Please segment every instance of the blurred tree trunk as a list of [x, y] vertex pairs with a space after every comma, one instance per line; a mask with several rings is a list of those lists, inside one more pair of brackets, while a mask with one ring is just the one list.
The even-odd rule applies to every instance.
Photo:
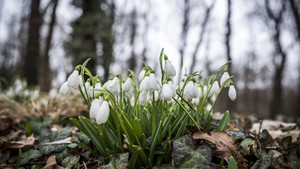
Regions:
[[129, 59], [127, 62], [128, 62], [129, 68], [130, 69], [134, 71], [137, 65], [137, 60], [135, 52], [135, 40], [137, 32], [136, 33], [137, 29], [137, 12], [135, 7], [134, 9], [131, 13], [130, 21], [129, 25], [130, 23], [130, 45], [132, 49], [130, 58]]
[[40, 54], [39, 49], [40, 51], [40, 30], [42, 23], [42, 19], [39, 7], [40, 7], [40, 0], [32, 0], [31, 3], [31, 8], [29, 20], [28, 35], [28, 37], [24, 59], [24, 74], [30, 86], [39, 84], [38, 83], [38, 66]]
[[[231, 53], [230, 43], [231, 37], [231, 0], [227, 0], [227, 12], [226, 25], [227, 31], [226, 29], [225, 39], [226, 51], [227, 61], [231, 61], [232, 60]], [[233, 68], [231, 68], [232, 63], [229, 63], [228, 67], [228, 71], [230, 75], [232, 74], [232, 70], [231, 69]]]
[[[227, 0], [227, 11], [226, 24], [226, 28], [225, 41], [226, 51], [227, 61], [231, 61], [232, 61], [231, 50], [231, 43], [230, 45], [231, 39], [231, 32], [232, 34], [231, 27], [231, 19], [232, 13], [231, 15], [232, 9], [232, 2], [231, 0]], [[226, 100], [228, 101], [227, 108], [227, 110], [236, 111], [237, 111], [236, 106], [236, 102], [231, 101], [227, 96]], [[230, 75], [233, 75], [232, 66], [232, 62], [230, 62], [228, 65], [228, 71]]]
[[102, 27], [103, 25], [102, 30], [100, 34], [100, 38], [103, 48], [103, 53], [102, 57], [104, 62], [103, 61], [104, 73], [104, 79], [102, 80], [106, 81], [108, 80], [109, 74], [110, 66], [113, 61], [113, 50], [114, 40], [113, 25], [115, 21], [115, 4], [113, 0], [111, 3], [112, 4], [108, 4], [109, 8], [109, 11], [105, 12], [106, 11], [102, 11], [103, 23]]
[[275, 118], [278, 114], [282, 113], [282, 82], [283, 72], [285, 65], [287, 55], [286, 54], [282, 47], [280, 40], [281, 36], [281, 29], [280, 27], [282, 23], [283, 14], [285, 10], [285, 2], [281, 2], [281, 8], [276, 12], [272, 11], [269, 0], [265, 0], [265, 5], [267, 14], [270, 20], [271, 19], [274, 23], [274, 28], [273, 39], [275, 47], [275, 52], [276, 52], [274, 56], [273, 61], [275, 68], [275, 74], [273, 80], [273, 96], [271, 101], [270, 114], [272, 118]]
[[48, 33], [46, 38], [45, 47], [43, 54], [41, 58], [39, 70], [40, 70], [39, 75], [39, 83], [41, 86], [41, 90], [47, 92], [50, 90], [51, 86], [51, 80], [52, 75], [49, 62], [49, 51], [51, 47], [51, 43], [53, 36], [53, 32], [56, 21], [56, 11], [58, 4], [58, 0], [52, 0], [53, 7], [52, 9], [51, 20], [48, 27]]
[[187, 43], [187, 38], [189, 27], [190, 21], [189, 17], [191, 8], [190, 4], [190, 0], [184, 0], [183, 20], [182, 25], [181, 37], [180, 41], [181, 43], [179, 48], [180, 60], [180, 66], [178, 83], [180, 82], [182, 74], [183, 60], [185, 54], [185, 50]]
[[[295, 2], [295, 0], [288, 0], [290, 1], [290, 5], [292, 10], [292, 13], [294, 17], [296, 27], [297, 31], [297, 39], [296, 41], [299, 48], [300, 46], [300, 15], [299, 11], [300, 5], [299, 1]], [[298, 103], [300, 103], [300, 67], [298, 70], [298, 90], [297, 97]], [[297, 105], [295, 111], [296, 116], [300, 117], [299, 111], [300, 113], [300, 104], [298, 104]], [[300, 66], [300, 63], [298, 63], [299, 65], [297, 66]]]
[[210, 15], [215, 3], [215, 0], [214, 1], [213, 0], [209, 6], [206, 6], [205, 15], [204, 14], [204, 19], [201, 25], [201, 30], [198, 41], [197, 40], [196, 46], [193, 52], [192, 59], [192, 63], [190, 68], [190, 72], [191, 74], [194, 70], [195, 65], [197, 61], [197, 55], [201, 45], [204, 38], [204, 35], [206, 28]]

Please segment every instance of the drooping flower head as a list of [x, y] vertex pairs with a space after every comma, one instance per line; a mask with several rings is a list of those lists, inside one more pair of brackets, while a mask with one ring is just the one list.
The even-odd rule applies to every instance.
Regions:
[[233, 82], [231, 82], [230, 85], [228, 93], [229, 98], [233, 101], [236, 99], [236, 94], [237, 96], [236, 91], [236, 90], [234, 86]]
[[165, 55], [164, 59], [165, 57], [165, 73], [169, 76], [175, 76], [176, 75], [176, 71], [174, 67], [170, 61], [169, 61], [167, 56]]
[[[227, 67], [224, 71], [224, 72], [220, 80], [220, 84], [223, 85], [223, 83], [226, 83], [224, 82], [230, 78], [229, 72], [228, 74], [228, 70]], [[230, 85], [230, 81], [229, 81], [223, 86], [225, 87], [229, 87]]]
[[80, 81], [79, 79], [81, 78], [79, 74], [79, 71], [75, 69], [69, 77], [68, 76], [67, 83], [68, 87], [70, 87], [76, 90], [77, 90], [79, 85]]
[[65, 96], [70, 94], [72, 90], [70, 87], [69, 88], [66, 81], [65, 83], [62, 83], [64, 84], [60, 87], [59, 92], [61, 95], [65, 95]]
[[162, 98], [168, 101], [171, 101], [172, 97], [172, 89], [171, 89], [169, 84], [166, 82], [165, 81], [162, 87], [162, 93], [161, 94]]
[[104, 100], [99, 109], [96, 115], [96, 120], [97, 124], [101, 124], [105, 123], [108, 119], [109, 115], [109, 105], [108, 101]]

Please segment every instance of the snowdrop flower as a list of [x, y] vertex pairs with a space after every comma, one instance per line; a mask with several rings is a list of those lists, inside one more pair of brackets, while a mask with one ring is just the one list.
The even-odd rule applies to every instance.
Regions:
[[157, 85], [156, 78], [154, 73], [150, 73], [148, 81], [149, 88], [151, 91], [155, 91], [157, 89]]
[[134, 88], [132, 87], [131, 86], [128, 92], [125, 92], [125, 96], [128, 98], [131, 98], [134, 94]]
[[135, 97], [131, 97], [130, 100], [130, 104], [133, 108], [135, 104]]
[[92, 93], [91, 91], [91, 87], [90, 82], [85, 82], [85, 85], [88, 97], [90, 97]]
[[165, 62], [165, 73], [169, 76], [175, 76], [176, 75], [176, 71], [174, 67], [170, 61], [166, 59]]
[[146, 91], [142, 91], [139, 96], [139, 100], [140, 104], [144, 105], [147, 104], [148, 100], [147, 93]]
[[157, 101], [159, 97], [159, 92], [156, 90], [154, 93], [154, 100]]
[[138, 76], [138, 80], [141, 82], [143, 79], [145, 75], [146, 71], [145, 69], [142, 69]]
[[[229, 74], [225, 69], [225, 71], [222, 76], [220, 80], [220, 84], [223, 85], [224, 82], [230, 78]], [[229, 81], [223, 86], [225, 87], [229, 87], [230, 85], [230, 81]]]
[[214, 95], [210, 98], [213, 103], [216, 99], [216, 95]]
[[105, 123], [108, 119], [109, 115], [109, 104], [105, 99], [101, 105], [96, 115], [96, 120], [97, 124], [101, 124]]
[[176, 95], [176, 91], [175, 87], [172, 82], [173, 81], [168, 81], [168, 85], [170, 88], [172, 92], [172, 97], [175, 97]]
[[217, 95], [220, 89], [219, 85], [217, 80], [215, 81], [214, 82], [211, 88], [209, 95], [209, 97], [212, 97], [213, 95]]
[[166, 82], [164, 85], [163, 83], [162, 92], [162, 98], [168, 101], [171, 101], [172, 97], [172, 90], [168, 84]]
[[198, 92], [198, 88], [195, 86], [193, 81], [189, 81], [187, 85], [185, 87], [184, 92], [184, 96], [188, 98], [188, 100], [191, 100], [193, 98], [197, 98], [199, 93]]
[[105, 87], [113, 93], [116, 94], [119, 90], [119, 79], [117, 76], [115, 77], [111, 80], [108, 81], [102, 86]]
[[153, 83], [149, 81], [149, 76], [145, 76], [143, 80], [142, 80], [140, 84], [140, 88], [139, 88], [142, 93], [144, 91], [147, 92], [150, 90], [150, 83]]
[[94, 99], [91, 104], [90, 111], [90, 118], [96, 118], [97, 113], [100, 109], [100, 107], [103, 101], [103, 98], [101, 97], [98, 99]]
[[101, 83], [96, 83], [94, 89], [98, 89], [94, 91], [94, 95], [97, 96], [100, 92], [101, 91], [96, 91], [102, 89], [101, 85], [99, 84]]
[[75, 70], [74, 70], [70, 76], [68, 77], [67, 82], [68, 87], [70, 87], [74, 89], [78, 89], [79, 81], [80, 83], [79, 79], [81, 78], [79, 74], [79, 71]]
[[59, 92], [61, 95], [69, 95], [71, 93], [71, 89], [72, 88], [68, 87], [67, 82], [66, 82], [60, 87]]
[[229, 97], [233, 102], [236, 98], [236, 94], [237, 96], [236, 91], [236, 90], [233, 84], [231, 84], [229, 88], [228, 95]]
[[193, 98], [192, 100], [192, 104], [193, 103], [198, 105], [200, 101], [200, 100], [202, 97], [202, 91], [200, 86], [197, 87], [198, 91], [198, 97], [197, 98]]
[[123, 88], [124, 93], [125, 92], [127, 92], [131, 89], [132, 85], [131, 86], [132, 82], [132, 80], [130, 77], [128, 78], [127, 79], [124, 83]]

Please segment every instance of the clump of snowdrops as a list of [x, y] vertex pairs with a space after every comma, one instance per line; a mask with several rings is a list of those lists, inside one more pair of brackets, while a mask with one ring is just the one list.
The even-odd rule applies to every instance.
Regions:
[[[15, 78], [12, 84], [7, 87], [9, 88], [5, 89], [2, 89], [0, 85], [0, 96], [5, 96], [20, 103], [24, 103], [24, 102], [33, 100], [37, 99], [40, 95], [40, 91], [38, 87], [29, 87], [25, 79], [17, 78]], [[6, 81], [2, 81], [4, 82]], [[3, 83], [5, 84], [7, 83]]]
[[[80, 92], [90, 109], [89, 116], [79, 116], [78, 119], [71, 119], [71, 121], [77, 128], [88, 136], [94, 144], [95, 148], [92, 153], [96, 156], [108, 157], [120, 153], [129, 152], [131, 155], [129, 163], [129, 168], [140, 167], [149, 167], [158, 166], [163, 163], [170, 163], [172, 159], [164, 158], [172, 152], [172, 141], [188, 133], [186, 126], [190, 125], [194, 126], [197, 130], [209, 131], [216, 130], [225, 130], [228, 122], [229, 112], [227, 111], [218, 126], [212, 125], [213, 117], [212, 112], [216, 102], [223, 88], [229, 87], [228, 94], [231, 100], [235, 100], [236, 96], [236, 91], [232, 80], [226, 69], [228, 63], [222, 66], [217, 73], [203, 79], [200, 72], [195, 72], [189, 75], [185, 75], [179, 84], [174, 84], [174, 78], [176, 75], [176, 71], [174, 67], [162, 50], [160, 56], [160, 72], [157, 72], [146, 64], [137, 77], [133, 71], [129, 70], [127, 76], [122, 72], [112, 76], [110, 80], [102, 84], [98, 78], [98, 74], [94, 77], [86, 67], [88, 60], [81, 65], [78, 65], [68, 79], [61, 87], [59, 92], [64, 95], [68, 95], [72, 92]], [[87, 150], [88, 146], [80, 144]]]

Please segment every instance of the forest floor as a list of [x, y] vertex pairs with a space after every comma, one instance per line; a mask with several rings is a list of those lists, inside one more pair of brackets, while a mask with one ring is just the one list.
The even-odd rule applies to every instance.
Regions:
[[[97, 159], [93, 156], [91, 151], [85, 150], [74, 142], [80, 142], [93, 147], [89, 139], [69, 122], [69, 118], [88, 113], [88, 108], [82, 99], [76, 96], [62, 99], [60, 98], [51, 98], [46, 95], [34, 101], [28, 102], [21, 104], [6, 98], [0, 96], [0, 169], [5, 168], [41, 168], [46, 169], [57, 168], [99, 168], [104, 164], [104, 160]], [[210, 133], [195, 131], [193, 127], [187, 127], [189, 134], [197, 143], [208, 142], [212, 145], [212, 156], [217, 158], [212, 159], [212, 167], [219, 168], [225, 168], [222, 163], [227, 163], [228, 155], [234, 157], [237, 163], [239, 168], [300, 168], [300, 154], [299, 119], [297, 125], [296, 118], [293, 123], [289, 123], [277, 120], [257, 120], [255, 117], [247, 115], [234, 115], [231, 119], [226, 132], [219, 132], [217, 131]], [[223, 115], [215, 112], [214, 117], [217, 119]], [[225, 159], [225, 162], [221, 158]]]

